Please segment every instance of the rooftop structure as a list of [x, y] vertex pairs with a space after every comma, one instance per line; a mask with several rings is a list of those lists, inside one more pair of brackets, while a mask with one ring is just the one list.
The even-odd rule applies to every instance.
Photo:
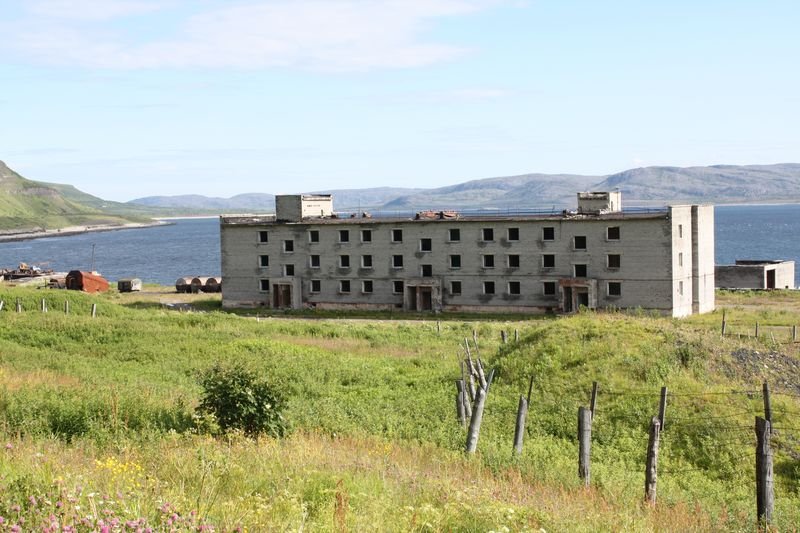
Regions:
[[795, 261], [773, 260], [736, 260], [734, 265], [717, 265], [715, 269], [715, 279], [717, 288], [734, 289], [793, 289], [795, 281]]

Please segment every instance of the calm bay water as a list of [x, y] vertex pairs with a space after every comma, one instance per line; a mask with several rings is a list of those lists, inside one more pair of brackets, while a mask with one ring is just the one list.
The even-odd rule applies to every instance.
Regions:
[[[219, 222], [217, 218], [209, 219], [181, 219], [168, 226], [97, 233], [14, 242], [0, 243], [0, 267], [15, 267], [20, 261], [35, 264], [49, 263], [48, 267], [60, 272], [76, 269], [88, 270], [91, 266], [92, 244], [95, 248], [95, 269], [111, 280], [129, 277], [138, 277], [148, 282], [172, 285], [177, 278], [185, 276], [220, 275]], [[716, 208], [716, 260], [718, 264], [731, 264], [737, 259], [780, 259], [793, 260], [800, 266], [800, 205], [770, 205], [766, 206], [720, 206]], [[796, 285], [800, 285], [800, 268], [796, 272]]]
[[11, 268], [22, 262], [33, 264], [44, 264], [57, 271], [67, 271], [75, 269], [90, 270], [94, 245], [94, 268], [109, 280], [136, 276], [146, 282], [173, 285], [180, 276], [220, 276], [220, 252], [219, 219], [179, 219], [173, 224], [148, 228], [89, 233], [74, 236], [54, 237], [15, 242], [0, 243], [0, 267]]

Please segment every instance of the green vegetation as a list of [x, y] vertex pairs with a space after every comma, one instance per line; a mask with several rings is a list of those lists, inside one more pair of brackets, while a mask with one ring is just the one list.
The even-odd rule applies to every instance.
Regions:
[[147, 222], [152, 219], [147, 208], [133, 208], [125, 204], [105, 201], [77, 190], [73, 186], [36, 182], [23, 178], [0, 161], [0, 232], [42, 231], [74, 226], [120, 225], [132, 222]]
[[[115, 520], [181, 530], [208, 523], [220, 529], [345, 531], [378, 530], [414, 531], [565, 530], [753, 530], [755, 522], [753, 419], [762, 412], [760, 385], [765, 375], [774, 384], [776, 527], [788, 530], [800, 521], [800, 432], [791, 420], [800, 410], [796, 347], [778, 338], [719, 337], [720, 312], [681, 321], [659, 317], [584, 313], [566, 318], [514, 322], [398, 321], [242, 317], [221, 312], [204, 298], [201, 312], [172, 312], [137, 295], [89, 296], [75, 292], [0, 288], [0, 433], [0, 514], [9, 525], [22, 517], [32, 529], [50, 518], [89, 529]], [[226, 368], [239, 365], [267, 377], [271, 387], [285, 397], [284, 415], [289, 427], [285, 437], [250, 439], [235, 433], [214, 438], [206, 433], [207, 421], [194, 415], [204, 393], [196, 377], [216, 365]], [[456, 422], [454, 402], [459, 346], [476, 329], [482, 360], [498, 370], [489, 395], [477, 456], [463, 456], [465, 432]], [[661, 454], [657, 507], [642, 506], [648, 420], [657, 413], [660, 386], [671, 390]], [[728, 320], [742, 326], [785, 326], [800, 321], [800, 299], [793, 294], [749, 308], [729, 295]], [[576, 408], [586, 405], [593, 380], [601, 383], [592, 444], [592, 489], [583, 489], [577, 477]], [[535, 384], [522, 457], [512, 457], [511, 446], [517, 402], [532, 374]], [[779, 360], [789, 366], [783, 382], [773, 381], [769, 366]], [[500, 344], [500, 330], [520, 329], [520, 343]], [[48, 300], [49, 313], [38, 312], [42, 297]], [[761, 365], [742, 365], [741, 353]], [[98, 318], [89, 316], [92, 302], [98, 303]], [[69, 298], [71, 315], [59, 312]], [[18, 297], [25, 312], [13, 312]]]

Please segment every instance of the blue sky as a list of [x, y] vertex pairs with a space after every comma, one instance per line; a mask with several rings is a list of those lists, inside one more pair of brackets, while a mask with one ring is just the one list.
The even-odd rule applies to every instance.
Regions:
[[0, 0], [0, 158], [27, 178], [72, 184], [96, 196], [123, 201], [146, 195], [196, 193], [223, 197], [246, 192], [289, 192], [381, 186], [435, 187], [481, 178], [533, 172], [603, 174], [646, 165], [759, 164], [800, 161], [800, 2], [693, 1], [379, 0]]

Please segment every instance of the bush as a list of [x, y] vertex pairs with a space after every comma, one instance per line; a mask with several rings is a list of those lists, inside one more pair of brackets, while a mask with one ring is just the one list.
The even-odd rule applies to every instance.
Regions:
[[286, 431], [286, 424], [282, 414], [284, 399], [267, 384], [265, 380], [239, 363], [228, 367], [217, 363], [200, 374], [199, 381], [204, 390], [198, 409], [199, 416], [212, 415], [222, 431], [239, 430], [250, 436], [266, 433], [274, 437], [282, 437]]

